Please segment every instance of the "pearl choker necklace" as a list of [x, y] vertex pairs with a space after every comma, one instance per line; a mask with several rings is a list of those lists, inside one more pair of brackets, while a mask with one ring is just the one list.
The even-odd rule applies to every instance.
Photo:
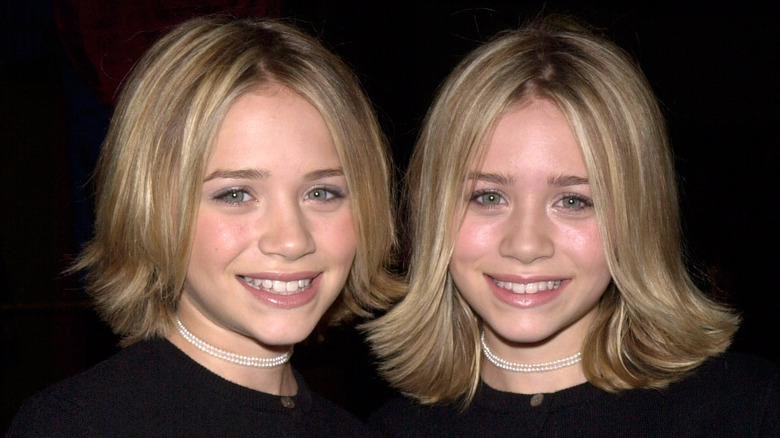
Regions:
[[214, 357], [236, 364], [261, 368], [272, 368], [283, 364], [289, 361], [291, 354], [291, 350], [275, 358], [266, 358], [240, 355], [223, 350], [213, 346], [205, 342], [198, 338], [186, 329], [179, 318], [178, 313], [175, 316], [180, 334], [190, 343], [202, 351]]
[[482, 330], [480, 339], [483, 353], [491, 363], [500, 368], [515, 372], [521, 372], [526, 373], [551, 371], [571, 366], [582, 361], [580, 352], [565, 358], [549, 362], [534, 364], [525, 364], [506, 361], [493, 354], [486, 344], [484, 332]]

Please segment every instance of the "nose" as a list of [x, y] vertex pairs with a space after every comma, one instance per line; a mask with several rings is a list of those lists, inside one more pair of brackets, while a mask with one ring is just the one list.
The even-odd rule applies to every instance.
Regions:
[[313, 252], [315, 248], [315, 243], [306, 217], [295, 202], [278, 202], [273, 205], [259, 219], [261, 232], [258, 242], [259, 248], [265, 255], [280, 256], [293, 261]]
[[528, 265], [538, 260], [551, 257], [554, 253], [555, 248], [553, 236], [553, 225], [549, 219], [545, 210], [537, 208], [524, 208], [515, 210], [503, 227], [503, 236], [499, 249], [501, 256], [513, 258]]

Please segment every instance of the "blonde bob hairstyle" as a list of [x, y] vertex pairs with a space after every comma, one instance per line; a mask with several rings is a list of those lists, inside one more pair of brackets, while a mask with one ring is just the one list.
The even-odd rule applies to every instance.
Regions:
[[369, 339], [380, 362], [380, 372], [394, 387], [424, 403], [457, 403], [467, 406], [478, 386], [481, 363], [479, 335], [481, 321], [458, 292], [447, 270], [467, 203], [462, 201], [472, 190], [469, 173], [479, 168], [496, 122], [508, 109], [530, 99], [548, 99], [562, 110], [579, 145], [587, 172], [612, 281], [600, 301], [597, 319], [583, 345], [583, 367], [588, 381], [608, 392], [634, 388], [660, 388], [680, 378], [708, 358], [726, 350], [738, 325], [738, 317], [700, 293], [687, 272], [683, 257], [674, 167], [662, 115], [644, 75], [625, 52], [609, 41], [566, 18], [547, 17], [516, 31], [505, 32], [468, 55], [444, 82], [427, 117], [411, 161], [408, 177], [409, 214], [412, 251], [408, 294], [396, 307], [367, 326]]
[[391, 170], [386, 142], [371, 106], [352, 72], [335, 56], [314, 39], [286, 24], [273, 21], [208, 16], [182, 23], [153, 45], [135, 66], [121, 94], [98, 162], [95, 234], [82, 253], [73, 270], [86, 270], [87, 290], [95, 300], [98, 311], [127, 345], [145, 338], [164, 336], [172, 326], [173, 314], [185, 280], [203, 178], [220, 125], [229, 107], [240, 95], [268, 84], [283, 85], [307, 99], [323, 115], [332, 137], [347, 180], [356, 236], [357, 254], [337, 309], [331, 315], [335, 322], [353, 314], [368, 317], [370, 310], [385, 308], [398, 289], [387, 268], [395, 237], [391, 195]]

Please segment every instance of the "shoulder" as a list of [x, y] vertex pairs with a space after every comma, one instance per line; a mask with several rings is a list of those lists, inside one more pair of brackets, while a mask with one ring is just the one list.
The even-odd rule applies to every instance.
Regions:
[[693, 434], [705, 433], [709, 436], [780, 436], [780, 392], [778, 367], [770, 361], [759, 357], [729, 352], [708, 360], [685, 379], [672, 384], [664, 390], [630, 390], [615, 397], [605, 396], [617, 412], [619, 406], [625, 413], [627, 408], [643, 413], [641, 421], [660, 430], [673, 430]]
[[299, 390], [297, 398], [301, 401], [309, 405], [306, 423], [306, 428], [310, 430], [316, 430], [318, 436], [361, 437], [373, 436], [370, 432], [369, 428], [353, 414], [336, 404], [312, 391], [299, 373], [295, 371], [299, 386]]
[[354, 415], [330, 401], [315, 394], [312, 395], [312, 409], [316, 416], [319, 429], [323, 436], [360, 437], [365, 437], [370, 436], [368, 427], [356, 417]]
[[457, 416], [457, 408], [452, 406], [432, 405], [423, 405], [410, 398], [399, 395], [391, 399], [376, 411], [372, 413], [368, 420], [369, 427], [380, 436], [387, 437], [417, 437], [442, 436], [446, 433], [443, 429], [446, 425], [452, 425]]
[[682, 389], [696, 385], [710, 391], [725, 392], [735, 395], [740, 394], [756, 396], [760, 394], [770, 395], [772, 391], [777, 391], [780, 368], [772, 362], [762, 357], [733, 352], [728, 352], [722, 355], [712, 358], [706, 362], [689, 378], [677, 385]]
[[705, 392], [704, 397], [708, 403], [719, 403], [713, 398], [719, 395], [724, 412], [733, 417], [734, 421], [751, 421], [756, 425], [762, 425], [763, 431], [768, 427], [774, 430], [775, 436], [780, 436], [780, 367], [767, 359], [752, 355], [730, 352], [712, 359], [703, 365], [698, 373], [690, 378], [690, 382], [701, 387]]
[[111, 415], [100, 413], [111, 411], [110, 406], [121, 406], [129, 407], [135, 400], [139, 403], [148, 402], [146, 390], [159, 386], [155, 383], [143, 384], [139, 382], [148, 382], [150, 376], [160, 376], [160, 370], [165, 368], [159, 362], [159, 341], [149, 341], [130, 346], [108, 359], [81, 373], [42, 390], [25, 401], [17, 413], [8, 432], [8, 436], [88, 436], [92, 425]]

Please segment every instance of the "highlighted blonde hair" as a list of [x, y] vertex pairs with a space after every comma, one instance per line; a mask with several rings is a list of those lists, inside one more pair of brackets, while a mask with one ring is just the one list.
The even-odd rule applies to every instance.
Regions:
[[497, 120], [512, 106], [528, 99], [547, 99], [561, 108], [583, 154], [612, 280], [601, 300], [596, 321], [583, 346], [583, 368], [588, 381], [607, 391], [664, 387], [728, 347], [739, 320], [731, 311], [707, 298], [693, 283], [684, 263], [674, 167], [662, 114], [644, 75], [625, 52], [612, 43], [568, 19], [553, 17], [535, 22], [517, 31], [506, 32], [473, 51], [457, 66], [440, 89], [429, 113], [411, 160], [408, 181], [412, 252], [408, 294], [393, 310], [366, 326], [373, 350], [380, 359], [380, 372], [394, 387], [424, 403], [458, 403], [468, 405], [478, 385], [481, 365], [479, 338], [480, 321], [454, 285], [447, 269], [466, 207], [461, 199], [470, 172], [479, 167]]
[[124, 346], [145, 338], [163, 336], [172, 326], [172, 315], [180, 296], [188, 264], [203, 177], [221, 123], [230, 105], [241, 95], [254, 88], [272, 83], [287, 87], [307, 99], [325, 119], [347, 179], [358, 251], [334, 318], [335, 322], [353, 314], [368, 316], [371, 310], [385, 308], [399, 289], [387, 269], [394, 240], [391, 181], [392, 170], [385, 141], [372, 108], [352, 72], [316, 40], [283, 23], [263, 20], [210, 17], [198, 18], [179, 25], [150, 48], [134, 68], [122, 92], [103, 147], [96, 174], [97, 197], [95, 235], [83, 251], [73, 270], [87, 270], [87, 290], [94, 298], [99, 313], [122, 338]]

